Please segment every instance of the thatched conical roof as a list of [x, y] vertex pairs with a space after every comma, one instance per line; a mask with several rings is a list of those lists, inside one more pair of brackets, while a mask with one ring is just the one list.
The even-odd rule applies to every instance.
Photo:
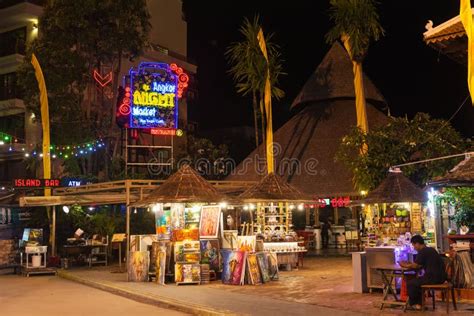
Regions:
[[367, 204], [378, 203], [424, 202], [426, 198], [423, 190], [418, 187], [406, 177], [402, 173], [399, 169], [389, 171], [387, 176], [377, 188], [370, 192], [366, 198], [362, 202]]
[[242, 193], [238, 198], [244, 202], [282, 202], [289, 201], [300, 202], [311, 201], [311, 197], [301, 192], [286, 182], [280, 177], [273, 173], [270, 173], [264, 177], [257, 183]]
[[445, 175], [429, 183], [430, 185], [439, 186], [474, 186], [474, 152], [466, 154], [466, 158], [461, 162], [457, 165]]
[[165, 182], [152, 192], [145, 198], [135, 203], [133, 206], [140, 207], [148, 206], [155, 203], [195, 203], [199, 202], [203, 203], [208, 202], [220, 202], [225, 201], [225, 196], [221, 194], [208, 182], [203, 178], [189, 165], [183, 165], [179, 170], [168, 178]]
[[[355, 99], [354, 85], [353, 80], [352, 63], [345, 49], [336, 41], [330, 49], [314, 72], [305, 84], [300, 92], [290, 107], [294, 108], [305, 103], [330, 99], [338, 98]], [[386, 103], [382, 95], [368, 77], [364, 73], [364, 84], [366, 99], [376, 105]]]
[[[275, 155], [275, 174], [282, 176], [284, 180], [302, 192], [318, 198], [325, 198], [337, 196], [358, 196], [359, 192], [354, 187], [352, 179], [353, 175], [347, 167], [341, 162], [335, 161], [335, 157], [344, 136], [348, 135], [357, 122], [355, 107], [352, 66], [347, 52], [338, 44], [334, 44], [314, 73], [304, 86], [301, 92], [294, 102], [293, 107], [297, 106], [298, 112], [280, 128], [274, 133]], [[237, 166], [235, 170], [226, 180], [241, 181], [260, 181], [260, 175], [258, 171], [262, 168], [262, 161], [265, 156], [265, 144], [261, 145]], [[376, 108], [374, 101], [386, 102], [369, 79], [365, 77], [365, 84], [367, 96], [367, 113], [369, 125], [369, 130], [386, 124], [390, 121], [383, 113]]]

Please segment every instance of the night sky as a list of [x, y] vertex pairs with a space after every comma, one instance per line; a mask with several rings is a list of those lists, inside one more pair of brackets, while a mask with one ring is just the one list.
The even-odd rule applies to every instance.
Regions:
[[[281, 126], [292, 114], [289, 107], [301, 88], [320, 62], [329, 48], [325, 41], [325, 35], [331, 26], [328, 16], [329, 1], [320, 0], [266, 1], [229, 0], [225, 1], [184, 0], [184, 12], [188, 25], [188, 57], [198, 65], [198, 82], [199, 102], [189, 109], [191, 119], [198, 121], [201, 131], [230, 126], [252, 125], [251, 99], [236, 95], [231, 77], [226, 72], [229, 67], [224, 57], [224, 52], [230, 44], [242, 38], [238, 30], [244, 17], [252, 18], [256, 14], [260, 15], [265, 32], [275, 32], [274, 41], [281, 46], [284, 59], [284, 71], [289, 74], [281, 78], [280, 86], [286, 93], [286, 98], [273, 103], [275, 128]], [[458, 14], [459, 2], [450, 0], [395, 0], [383, 1], [379, 6], [381, 21], [386, 33], [382, 39], [371, 45], [363, 69], [385, 97], [393, 115], [411, 117], [417, 112], [429, 112], [433, 117], [449, 119], [468, 95], [465, 66], [457, 64], [426, 45], [422, 40], [426, 22], [431, 19], [436, 26]], [[474, 109], [468, 101], [451, 122], [465, 136], [474, 136]]]

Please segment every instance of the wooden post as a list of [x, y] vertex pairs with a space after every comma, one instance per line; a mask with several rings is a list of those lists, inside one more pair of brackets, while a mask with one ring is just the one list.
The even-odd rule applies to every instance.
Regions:
[[320, 225], [319, 218], [319, 206], [315, 208], [314, 211], [314, 215], [315, 219], [314, 224], [315, 226], [319, 226]]
[[129, 267], [130, 245], [130, 205], [129, 207], [130, 201], [130, 185], [129, 180], [125, 180], [126, 190], [126, 236], [127, 240], [126, 244], [126, 263], [127, 277], [127, 281], [130, 281], [128, 271]]
[[52, 213], [52, 239], [51, 243], [52, 249], [51, 248], [52, 256], [56, 256], [56, 206], [53, 206]]
[[306, 224], [304, 225], [309, 226], [310, 224], [310, 208], [305, 208]]
[[334, 210], [334, 225], [338, 225], [339, 223], [339, 212], [338, 207], [335, 207]]

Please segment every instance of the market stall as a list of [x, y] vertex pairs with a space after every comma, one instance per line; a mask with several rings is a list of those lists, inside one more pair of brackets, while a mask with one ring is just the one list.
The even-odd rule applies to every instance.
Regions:
[[242, 232], [243, 235], [249, 235], [263, 242], [263, 251], [276, 253], [279, 265], [285, 265], [288, 270], [297, 265], [298, 261], [307, 250], [302, 246], [298, 245], [298, 237], [293, 229], [292, 216], [292, 211], [304, 211], [304, 202], [310, 201], [310, 198], [284, 181], [272, 172], [264, 177], [261, 181], [248, 189], [239, 196], [240, 200], [245, 203], [244, 210], [248, 212], [250, 221], [249, 223], [245, 223]]
[[224, 205], [225, 197], [188, 165], [184, 165], [174, 174], [169, 177], [165, 182], [146, 197], [131, 205], [132, 208], [150, 209], [155, 213], [156, 225], [156, 234], [131, 236], [128, 269], [128, 281], [145, 281], [152, 277], [160, 284], [165, 284], [165, 278], [173, 276], [176, 284], [197, 284], [209, 282], [211, 275], [220, 271], [220, 244], [219, 235], [222, 231], [222, 216], [221, 209]]
[[383, 288], [382, 278], [376, 267], [385, 264], [392, 264], [412, 258], [412, 249], [410, 241], [412, 235], [419, 234], [424, 237], [428, 245], [436, 245], [436, 238], [434, 224], [434, 219], [429, 212], [428, 208], [424, 207], [425, 193], [401, 173], [400, 169], [391, 169], [387, 176], [377, 188], [370, 192], [366, 198], [362, 200], [366, 231], [363, 239], [365, 246], [367, 285], [368, 289]]

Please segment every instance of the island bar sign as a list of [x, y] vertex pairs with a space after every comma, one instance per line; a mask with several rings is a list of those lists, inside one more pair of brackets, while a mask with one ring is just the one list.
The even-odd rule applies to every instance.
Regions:
[[14, 179], [13, 182], [14, 187], [19, 188], [43, 188], [47, 187], [52, 188], [61, 186], [60, 181], [59, 179], [38, 179], [23, 178], [19, 179]]

